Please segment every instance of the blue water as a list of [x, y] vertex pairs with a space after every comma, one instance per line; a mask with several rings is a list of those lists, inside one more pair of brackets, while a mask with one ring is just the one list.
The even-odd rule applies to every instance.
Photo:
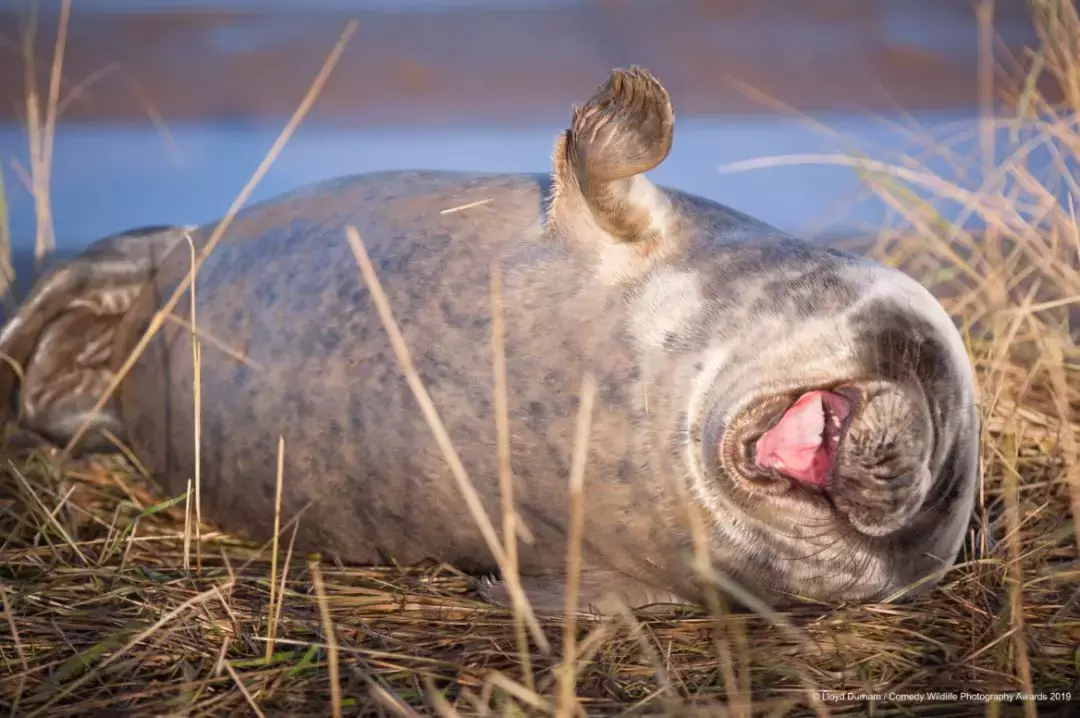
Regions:
[[[51, 199], [58, 247], [74, 249], [109, 233], [144, 224], [209, 222], [223, 215], [272, 144], [279, 126], [171, 125], [168, 138], [150, 126], [60, 125], [55, 143]], [[717, 171], [720, 165], [751, 158], [793, 153], [823, 153], [855, 148], [877, 159], [894, 162], [899, 153], [918, 154], [923, 143], [874, 118], [842, 116], [818, 119], [845, 139], [838, 140], [800, 121], [772, 118], [705, 119], [681, 117], [671, 157], [650, 175], [655, 181], [709, 197], [766, 220], [783, 229], [803, 234], [861, 231], [885, 219], [884, 206], [868, 194], [850, 169], [821, 166], [780, 167], [726, 175]], [[252, 201], [268, 198], [307, 183], [345, 174], [397, 168], [419, 168], [488, 171], [547, 171], [553, 139], [561, 125], [537, 127], [362, 129], [300, 128], [257, 189]], [[11, 167], [13, 160], [28, 168], [25, 137], [19, 128], [0, 125], [0, 148], [11, 215], [11, 231], [17, 251], [31, 248], [35, 229], [31, 195]], [[941, 136], [974, 131], [971, 116], [920, 116], [915, 134]], [[938, 162], [938, 172], [956, 172], [950, 163]]]

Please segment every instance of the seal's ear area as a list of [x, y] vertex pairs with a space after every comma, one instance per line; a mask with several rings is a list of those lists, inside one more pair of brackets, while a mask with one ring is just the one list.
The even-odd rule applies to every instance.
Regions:
[[629, 178], [657, 167], [669, 154], [673, 138], [674, 116], [669, 94], [657, 79], [645, 69], [632, 67], [628, 70], [615, 69], [606, 82], [583, 106], [574, 111], [568, 142], [571, 163], [583, 191], [596, 182], [601, 184]]
[[628, 70], [616, 70], [583, 106], [574, 110], [571, 128], [558, 138], [554, 153], [553, 172], [555, 199], [552, 205], [553, 219], [577, 238], [593, 238], [598, 234], [587, 229], [589, 225], [596, 226], [616, 243], [642, 243], [663, 238], [671, 210], [670, 200], [641, 175], [657, 166], [669, 155], [673, 138], [674, 114], [669, 95], [657, 79], [644, 69], [633, 67]]

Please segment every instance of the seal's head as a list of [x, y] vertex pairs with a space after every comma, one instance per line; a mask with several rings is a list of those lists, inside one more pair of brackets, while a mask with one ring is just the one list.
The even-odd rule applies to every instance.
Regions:
[[[696, 422], [688, 458], [694, 495], [714, 513], [719, 532], [747, 549], [755, 544], [774, 548], [754, 562], [755, 579], [782, 590], [811, 596], [856, 599], [881, 598], [953, 562], [968, 523], [977, 475], [978, 420], [972, 371], [959, 335], [940, 306], [919, 284], [891, 270], [827, 255], [810, 274], [783, 286], [773, 285], [759, 301], [748, 304], [734, 335], [724, 319], [713, 325], [716, 341], [702, 351], [713, 360], [690, 391], [691, 421]], [[763, 263], [759, 271], [768, 275], [776, 266]]]
[[555, 144], [555, 194], [549, 219], [557, 234], [590, 257], [598, 280], [622, 288], [645, 383], [664, 386], [662, 401], [654, 397], [642, 427], [660, 455], [659, 471], [686, 480], [687, 495], [710, 515], [713, 563], [752, 587], [826, 600], [877, 600], [916, 582], [932, 586], [935, 572], [954, 562], [971, 514], [977, 472], [979, 427], [971, 365], [961, 338], [946, 312], [926, 289], [898, 270], [845, 253], [796, 240], [721, 205], [654, 186], [641, 174], [659, 164], [670, 151], [674, 123], [670, 98], [648, 71], [617, 71], [574, 117], [573, 126]]

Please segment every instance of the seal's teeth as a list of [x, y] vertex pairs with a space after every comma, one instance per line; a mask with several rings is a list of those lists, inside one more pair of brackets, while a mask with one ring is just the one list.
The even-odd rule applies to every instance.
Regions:
[[781, 460], [776, 460], [773, 467], [779, 470], [785, 469], [786, 467], [785, 463]]

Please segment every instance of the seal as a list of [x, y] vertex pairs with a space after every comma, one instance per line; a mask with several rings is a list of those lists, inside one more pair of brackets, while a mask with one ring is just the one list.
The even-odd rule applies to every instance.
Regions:
[[[496, 265], [502, 278], [512, 468], [517, 511], [531, 538], [518, 549], [520, 581], [535, 611], [563, 611], [570, 514], [568, 478], [583, 375], [591, 373], [597, 386], [589, 433], [581, 550], [580, 607], [605, 611], [611, 594], [630, 604], [703, 601], [709, 582], [690, 560], [696, 550], [719, 572], [770, 602], [798, 596], [821, 601], [874, 601], [910, 587], [909, 596], [928, 589], [955, 560], [973, 510], [980, 428], [972, 368], [958, 331], [934, 296], [906, 274], [861, 257], [802, 241], [719, 203], [651, 183], [644, 175], [665, 160], [673, 143], [674, 113], [668, 92], [652, 74], [637, 67], [613, 71], [555, 140], [551, 175], [389, 171], [333, 179], [249, 207], [236, 216], [198, 272], [196, 323], [184, 298], [174, 308], [181, 319], [230, 344], [228, 353], [205, 345], [197, 373], [189, 327], [168, 322], [152, 337], [119, 386], [116, 412], [133, 452], [170, 493], [182, 493], [200, 458], [202, 516], [221, 528], [263, 541], [273, 532], [279, 436], [284, 440], [282, 521], [297, 517], [295, 546], [363, 564], [445, 562], [482, 577], [498, 570], [405, 379], [345, 235], [350, 226], [362, 237], [423, 381], [489, 516], [499, 525], [500, 498], [493, 393], [490, 280]], [[127, 356], [190, 270], [188, 252], [172, 251], [120, 322], [112, 357]], [[509, 601], [505, 583], [482, 581], [481, 594], [498, 605]], [[204, 248], [216, 224], [192, 231], [194, 245]], [[197, 419], [201, 429], [200, 453], [193, 451]]]
[[[51, 263], [40, 275], [19, 308], [0, 331], [0, 354], [15, 365], [0, 373], [0, 395], [8, 399], [0, 408], [0, 421], [6, 422], [13, 408], [16, 412], [21, 431], [10, 438], [15, 445], [32, 445], [47, 442], [63, 445], [72, 439], [85, 421], [90, 426], [74, 448], [78, 452], [111, 450], [126, 435], [117, 414], [115, 401], [109, 401], [99, 413], [92, 410], [114, 376], [111, 368], [113, 343], [120, 321], [149, 280], [158, 261], [193, 227], [147, 226], [111, 235], [95, 242], [73, 259]], [[21, 374], [17, 406], [13, 400], [16, 366]]]

